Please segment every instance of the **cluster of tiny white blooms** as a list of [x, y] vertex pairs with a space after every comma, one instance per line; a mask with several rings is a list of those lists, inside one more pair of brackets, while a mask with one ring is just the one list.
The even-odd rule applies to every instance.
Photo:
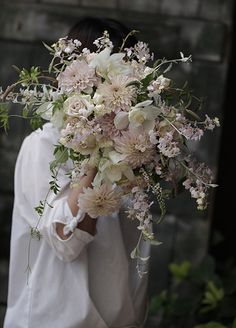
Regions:
[[200, 140], [204, 133], [204, 132], [201, 128], [192, 126], [191, 124], [187, 124], [179, 128], [179, 130], [184, 137], [189, 140]]
[[33, 102], [35, 98], [36, 100], [38, 97], [38, 92], [36, 87], [32, 88], [28, 88], [24, 89], [21, 88], [19, 92], [20, 100], [21, 103], [26, 104], [28, 102]]
[[173, 133], [174, 132], [167, 132], [164, 137], [160, 137], [158, 143], [158, 148], [163, 155], [169, 158], [175, 157], [179, 155], [180, 153], [180, 147], [179, 149], [178, 144], [175, 140], [174, 142]]
[[151, 225], [153, 217], [150, 211], [150, 207], [151, 207], [153, 203], [148, 200], [148, 196], [141, 188], [137, 187], [133, 187], [131, 191], [132, 195], [132, 207], [129, 207], [127, 212], [128, 214], [128, 218], [132, 219], [134, 218], [138, 220], [139, 222], [138, 229], [141, 230], [145, 237], [150, 238], [148, 239], [153, 239], [153, 234], [151, 230]]
[[80, 41], [76, 39], [74, 40], [70, 40], [66, 37], [62, 38], [60, 38], [57, 42], [52, 45], [53, 50], [54, 49], [56, 58], [57, 57], [61, 57], [64, 53], [65, 54], [67, 55], [72, 53], [76, 50], [81, 46], [81, 42]]
[[149, 90], [148, 97], [151, 97], [149, 98], [155, 97], [160, 94], [163, 90], [168, 88], [170, 86], [171, 80], [167, 78], [166, 79], [163, 75], [159, 75], [157, 79], [151, 82], [147, 88], [148, 92]]
[[157, 131], [151, 130], [150, 129], [149, 134], [150, 142], [154, 145], [156, 145], [158, 142], [158, 135]]
[[148, 44], [144, 42], [140, 41], [138, 41], [135, 45], [134, 47], [126, 48], [125, 49], [128, 58], [136, 58], [138, 61], [139, 62], [144, 64], [153, 59], [153, 54], [154, 53], [150, 54], [150, 50]]
[[204, 122], [205, 129], [209, 130], [213, 130], [215, 127], [219, 127], [220, 125], [219, 119], [216, 117], [213, 119], [211, 119], [208, 115], [204, 115], [206, 116], [206, 118]]
[[132, 104], [132, 102], [134, 102], [136, 98], [136, 90], [134, 86], [127, 86], [130, 81], [131, 81], [129, 77], [120, 75], [119, 75], [112, 77], [111, 81], [106, 81], [98, 86], [97, 93], [103, 97], [104, 103], [105, 108], [108, 108], [115, 112], [118, 112], [122, 110], [127, 111], [128, 111]]
[[122, 194], [119, 189], [115, 187], [110, 184], [104, 184], [100, 185], [102, 186], [91, 188], [84, 188], [82, 193], [80, 193], [78, 203], [79, 208], [83, 210], [84, 212], [88, 213], [90, 217], [95, 218], [102, 216], [106, 216], [111, 215], [119, 210], [121, 199]]
[[98, 78], [95, 74], [95, 69], [90, 66], [83, 60], [75, 60], [66, 67], [64, 71], [59, 74], [57, 78], [59, 88], [64, 92], [65, 92], [69, 93], [74, 91], [91, 93], [92, 91], [92, 87], [97, 84], [98, 80]]
[[174, 159], [176, 158], [170, 158], [168, 168], [162, 172], [162, 176], [164, 180], [173, 184], [175, 186], [178, 179], [178, 177], [182, 176], [183, 170], [183, 169], [179, 163], [179, 162]]
[[183, 124], [187, 122], [186, 117], [181, 113], [176, 113], [175, 120], [178, 122], [184, 123]]
[[20, 88], [18, 93], [17, 94], [13, 93], [9, 94], [8, 100], [14, 102], [12, 103], [17, 103], [25, 105], [25, 104], [29, 104], [38, 106], [42, 103], [55, 101], [61, 96], [61, 92], [57, 89], [54, 88], [50, 86], [43, 85], [38, 87], [36, 86], [34, 87], [28, 86], [25, 88]]
[[189, 171], [187, 179], [183, 182], [184, 187], [191, 192], [191, 197], [196, 199], [198, 209], [205, 209], [207, 205], [207, 202], [208, 188], [211, 184], [213, 180], [213, 174], [211, 170], [203, 163], [198, 163], [194, 160], [191, 160], [191, 158], [186, 158], [187, 165]]
[[109, 37], [109, 35], [108, 31], [104, 31], [103, 36], [95, 40], [93, 43], [98, 49], [98, 51], [100, 51], [105, 48], [113, 49], [113, 44]]

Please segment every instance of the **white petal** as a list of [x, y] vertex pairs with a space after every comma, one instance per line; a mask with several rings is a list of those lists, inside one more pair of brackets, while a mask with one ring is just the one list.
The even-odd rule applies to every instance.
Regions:
[[113, 165], [112, 167], [108, 168], [105, 172], [105, 173], [107, 177], [110, 181], [111, 182], [119, 181], [122, 177], [122, 171], [120, 167], [118, 166]]
[[143, 127], [146, 132], [150, 132], [149, 131], [154, 129], [155, 125], [155, 121], [153, 120], [147, 120], [143, 123]]
[[116, 164], [122, 161], [126, 158], [126, 155], [119, 153], [115, 151], [110, 151], [108, 157], [109, 155], [109, 157], [113, 164]]
[[128, 180], [132, 181], [134, 178], [134, 174], [132, 169], [127, 165], [127, 166], [124, 167], [124, 165], [122, 171], [124, 175]]
[[94, 68], [98, 66], [104, 66], [104, 64], [106, 64], [108, 59], [109, 59], [111, 51], [109, 48], [105, 48], [105, 49], [101, 51], [102, 52], [96, 54], [91, 61], [89, 65], [90, 66]]
[[125, 129], [128, 125], [129, 123], [128, 114], [127, 112], [119, 111], [121, 112], [117, 113], [114, 119], [114, 124], [116, 128], [120, 130]]
[[52, 107], [53, 107], [51, 102], [47, 102], [43, 103], [41, 106], [40, 105], [36, 111], [42, 118], [46, 120], [50, 120], [52, 116]]
[[147, 100], [142, 102], [141, 102], [135, 105], [134, 107], [137, 107], [135, 108], [140, 107], [145, 107], [150, 105], [150, 103], [151, 105], [153, 101], [151, 100]]

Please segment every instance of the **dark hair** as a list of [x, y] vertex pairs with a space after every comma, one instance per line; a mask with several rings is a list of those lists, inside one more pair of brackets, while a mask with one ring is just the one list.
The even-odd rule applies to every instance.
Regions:
[[[123, 43], [123, 39], [129, 34], [131, 30], [125, 26], [125, 25], [114, 19], [107, 18], [103, 18], [85, 17], [76, 23], [70, 30], [68, 34], [68, 39], [77, 39], [82, 42], [82, 47], [87, 48], [91, 51], [96, 51], [97, 49], [95, 45], [93, 44], [94, 40], [102, 36], [102, 35], [105, 30], [108, 31], [109, 35], [114, 47], [113, 50], [114, 52], [118, 52], [120, 47]], [[137, 43], [137, 39], [132, 35], [128, 37], [124, 47], [133, 47]]]

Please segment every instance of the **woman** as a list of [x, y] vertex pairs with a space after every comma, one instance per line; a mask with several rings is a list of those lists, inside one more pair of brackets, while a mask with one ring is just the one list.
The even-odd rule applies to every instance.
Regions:
[[[26, 258], [29, 240], [29, 226], [35, 226], [38, 218], [34, 209], [47, 193], [51, 175], [49, 164], [53, 159], [53, 149], [58, 140], [59, 132], [50, 123], [46, 123], [42, 130], [37, 130], [29, 135], [24, 141], [18, 156], [15, 171], [15, 196], [12, 227], [8, 306], [4, 326], [6, 328], [46, 328], [50, 327], [65, 328], [128, 328], [143, 327], [147, 313], [147, 288], [148, 276], [139, 277], [136, 267], [136, 262], [130, 258], [130, 253], [136, 244], [139, 232], [136, 228], [136, 223], [128, 220], [125, 216], [125, 207], [117, 214], [110, 217], [100, 217], [93, 219], [87, 215], [79, 221], [75, 230], [68, 234], [64, 234], [64, 227], [72, 222], [73, 218], [79, 215], [77, 202], [78, 196], [84, 187], [90, 186], [97, 171], [92, 167], [87, 175], [83, 177], [77, 187], [70, 188], [70, 181], [65, 174], [71, 169], [70, 161], [60, 169], [58, 176], [58, 182], [61, 188], [58, 194], [49, 194], [48, 203], [54, 207], [47, 206], [39, 226], [42, 237], [40, 241], [31, 238], [30, 253], [30, 259]], [[106, 19], [96, 19], [88, 18], [80, 21], [70, 32], [68, 37], [81, 40], [83, 46], [93, 51], [93, 42], [96, 38], [101, 36], [103, 31], [107, 30], [114, 45], [114, 51], [118, 50], [129, 30], [117, 21]], [[144, 256], [148, 255], [150, 250], [148, 243], [143, 242], [141, 245]], [[29, 260], [31, 272], [28, 283], [26, 283], [26, 270]], [[136, 42], [132, 36], [128, 41], [127, 47], [131, 46]]]

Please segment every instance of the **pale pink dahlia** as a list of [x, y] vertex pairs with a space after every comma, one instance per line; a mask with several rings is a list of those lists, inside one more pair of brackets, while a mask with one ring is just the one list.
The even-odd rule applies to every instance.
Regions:
[[94, 68], [90, 67], [84, 60], [80, 61], [76, 60], [78, 61], [73, 61], [71, 64], [66, 67], [64, 71], [59, 74], [57, 78], [59, 88], [63, 91], [69, 92], [76, 91], [80, 92], [82, 91], [89, 92], [89, 94], [93, 87], [97, 82], [97, 77], [95, 76], [95, 72]]
[[116, 113], [122, 110], [124, 111], [128, 111], [133, 102], [136, 98], [136, 91], [134, 86], [127, 86], [127, 84], [131, 81], [129, 77], [120, 75], [119, 75], [112, 77], [111, 81], [107, 83], [107, 81], [100, 85], [99, 86], [97, 92], [99, 94], [104, 98], [105, 106], [112, 109], [112, 111], [116, 112]]
[[141, 167], [143, 165], [152, 162], [155, 156], [155, 145], [151, 144], [149, 136], [145, 132], [141, 134], [137, 132], [133, 131], [123, 131], [121, 137], [115, 139], [115, 150], [125, 155], [126, 155], [126, 160], [131, 166], [133, 168]]
[[121, 192], [118, 191], [118, 189], [109, 184], [104, 184], [99, 187], [89, 188], [84, 188], [82, 193], [80, 194], [78, 202], [78, 206], [92, 218], [96, 218], [100, 216], [105, 216], [110, 215], [119, 210], [121, 198]]
[[121, 130], [117, 129], [114, 124], [115, 113], [111, 112], [113, 113], [107, 114], [104, 115], [104, 116], [97, 118], [96, 123], [97, 121], [102, 130], [105, 137], [117, 137], [121, 135]]

